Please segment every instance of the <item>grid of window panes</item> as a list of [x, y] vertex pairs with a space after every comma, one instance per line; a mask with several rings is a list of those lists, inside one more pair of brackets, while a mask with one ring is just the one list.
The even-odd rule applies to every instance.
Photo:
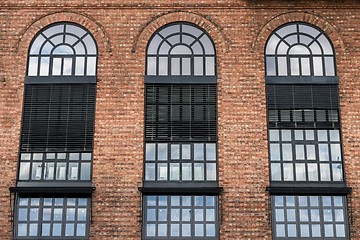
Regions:
[[150, 41], [147, 50], [147, 67], [146, 76], [215, 76], [215, 51], [213, 42], [205, 32], [197, 27], [186, 23], [177, 23], [166, 26], [155, 34]]
[[339, 117], [338, 110], [330, 109], [317, 110], [311, 109], [299, 109], [295, 110], [289, 109], [278, 109], [276, 110], [269, 110], [268, 113], [268, 121], [271, 122], [296, 122], [294, 123], [301, 122], [309, 123], [324, 122], [339, 122]]
[[218, 224], [217, 217], [217, 196], [144, 196], [144, 229], [145, 239], [179, 239], [181, 236], [181, 239], [217, 239], [217, 233]]
[[145, 181], [217, 181], [217, 170], [216, 143], [146, 143], [145, 148], [146, 153], [145, 158]]
[[281, 27], [272, 34], [267, 43], [265, 56], [266, 62], [266, 76], [335, 76], [335, 61], [333, 48], [328, 38], [320, 31], [316, 28], [307, 24], [301, 23], [292, 23]]
[[29, 52], [28, 65], [28, 76], [96, 76], [97, 50], [96, 44], [90, 33], [81, 27], [70, 23], [60, 23], [52, 26], [42, 31], [33, 41]]
[[343, 181], [343, 174], [342, 155], [340, 135], [340, 130], [312, 129], [271, 129], [269, 132], [270, 150], [271, 172], [271, 181], [295, 181], [318, 182], [339, 182]]
[[348, 235], [347, 228], [347, 218], [346, 197], [342, 196], [272, 196], [274, 230], [274, 239], [347, 239]]
[[77, 153], [75, 152], [70, 153], [68, 152], [63, 152], [59, 153], [21, 153], [20, 160], [20, 164], [18, 181], [91, 181], [91, 169], [92, 153], [88, 152]]
[[16, 221], [15, 228], [16, 239], [87, 239], [88, 235], [89, 221], [90, 215], [89, 210], [90, 204], [88, 198], [60, 198], [54, 197], [50, 198], [20, 197], [17, 200], [17, 210], [15, 218]]

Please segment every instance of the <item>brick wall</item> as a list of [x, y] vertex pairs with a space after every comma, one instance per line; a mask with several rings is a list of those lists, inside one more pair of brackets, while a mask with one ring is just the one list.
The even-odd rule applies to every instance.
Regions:
[[23, 93], [23, 85], [28, 47], [35, 33], [50, 23], [65, 21], [77, 22], [90, 30], [98, 43], [99, 54], [93, 173], [93, 183], [96, 188], [93, 198], [91, 233], [91, 239], [141, 239], [141, 195], [138, 189], [142, 184], [143, 148], [145, 50], [148, 39], [157, 28], [174, 21], [186, 21], [194, 23], [208, 31], [217, 46], [218, 94], [219, 179], [224, 191], [220, 198], [221, 230], [221, 239], [271, 239], [271, 229], [269, 209], [269, 196], [265, 189], [269, 184], [263, 49], [268, 35], [277, 27], [289, 21], [304, 21], [316, 25], [327, 33], [335, 46], [339, 80], [345, 169], [348, 186], [354, 188], [349, 200], [351, 239], [360, 239], [360, 174], [360, 84], [358, 80], [360, 76], [360, 8], [357, 1], [229, 1], [206, 0], [202, 1], [152, 1], [91, 1], [79, 0], [59, 1], [31, 0], [25, 1], [3, 0], [0, 4], [0, 209], [0, 227], [1, 239], [12, 239], [12, 197], [8, 188], [15, 185], [17, 168]]

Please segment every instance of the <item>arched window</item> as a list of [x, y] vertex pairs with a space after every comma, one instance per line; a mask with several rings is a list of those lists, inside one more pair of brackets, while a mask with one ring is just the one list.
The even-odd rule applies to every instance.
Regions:
[[179, 23], [166, 26], [158, 31], [152, 38], [149, 43], [147, 50], [147, 61], [146, 76], [215, 76], [215, 51], [213, 42], [204, 31], [192, 25], [184, 23]]
[[51, 25], [40, 31], [34, 38], [29, 49], [27, 74], [25, 78], [24, 99], [20, 148], [19, 167], [16, 187], [11, 189], [16, 193], [16, 199], [14, 233], [16, 239], [51, 239], [55, 238], [68, 239], [87, 239], [89, 235], [90, 217], [90, 207], [92, 187], [92, 160], [96, 82], [97, 48], [95, 41], [91, 33], [79, 25], [72, 23], [63, 22]]
[[[345, 196], [351, 191], [347, 187], [344, 179], [342, 145], [339, 110], [338, 81], [336, 73], [334, 48], [326, 34], [314, 26], [304, 23], [296, 22], [281, 26], [270, 35], [265, 48], [266, 82], [269, 140], [270, 190], [272, 205], [273, 239], [307, 239], [311, 238], [332, 239], [348, 239], [347, 201]], [[333, 221], [333, 215], [337, 220]]]
[[326, 35], [318, 29], [310, 25], [302, 23], [294, 23], [281, 27], [273, 32], [269, 38], [267, 43], [265, 52], [266, 58], [266, 76], [335, 76], [336, 74], [334, 51], [331, 43]]
[[165, 238], [170, 239], [218, 239], [219, 232], [218, 215], [218, 195], [220, 191], [218, 185], [217, 162], [217, 115], [216, 111], [217, 101], [215, 50], [213, 42], [204, 30], [192, 24], [181, 22], [167, 25], [156, 32], [149, 42], [147, 50], [147, 61], [145, 81], [145, 141], [143, 195], [143, 239]]
[[96, 74], [97, 48], [94, 40], [90, 33], [80, 26], [68, 23], [58, 24], [49, 27], [39, 33], [32, 42], [29, 52], [28, 67], [27, 76], [95, 76]]

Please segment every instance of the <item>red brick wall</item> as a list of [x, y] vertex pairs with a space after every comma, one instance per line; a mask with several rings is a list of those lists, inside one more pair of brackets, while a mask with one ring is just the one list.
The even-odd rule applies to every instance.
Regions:
[[154, 1], [76, 0], [60, 1], [30, 0], [26, 1], [2, 0], [0, 4], [0, 170], [0, 227], [1, 239], [12, 239], [10, 195], [8, 188], [15, 185], [18, 157], [24, 79], [28, 47], [35, 33], [49, 24], [60, 21], [71, 21], [82, 25], [92, 32], [98, 44], [99, 54], [93, 173], [93, 183], [96, 188], [93, 198], [91, 239], [141, 239], [141, 195], [137, 188], [142, 185], [144, 102], [144, 70], [146, 44], [152, 33], [160, 26], [175, 21], [188, 21], [203, 27], [213, 38], [217, 48], [218, 80], [219, 179], [224, 191], [221, 197], [221, 239], [271, 239], [271, 230], [269, 208], [269, 198], [266, 188], [269, 184], [268, 179], [267, 135], [263, 51], [266, 40], [273, 29], [289, 21], [304, 21], [316, 25], [325, 31], [332, 40], [336, 50], [340, 92], [345, 169], [348, 186], [353, 188], [350, 207], [352, 239], [360, 239], [360, 110], [360, 7], [357, 1], [229, 1], [206, 0], [202, 1]]

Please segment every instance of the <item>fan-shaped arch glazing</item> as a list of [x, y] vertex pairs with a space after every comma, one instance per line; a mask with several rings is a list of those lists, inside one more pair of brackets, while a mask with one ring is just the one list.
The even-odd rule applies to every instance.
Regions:
[[335, 56], [333, 47], [330, 41], [326, 35], [315, 27], [302, 23], [292, 23], [281, 27], [271, 34], [267, 42], [265, 50], [266, 68], [266, 76], [336, 76], [335, 61]]
[[91, 34], [83, 28], [77, 25], [69, 23], [60, 23], [46, 28], [39, 33], [30, 45], [27, 76], [96, 76], [97, 51], [97, 46]]
[[192, 25], [184, 23], [176, 23], [163, 28], [154, 34], [149, 43], [147, 50], [147, 68], [146, 75], [151, 76], [215, 76], [215, 49], [212, 41], [206, 33], [201, 29]]

